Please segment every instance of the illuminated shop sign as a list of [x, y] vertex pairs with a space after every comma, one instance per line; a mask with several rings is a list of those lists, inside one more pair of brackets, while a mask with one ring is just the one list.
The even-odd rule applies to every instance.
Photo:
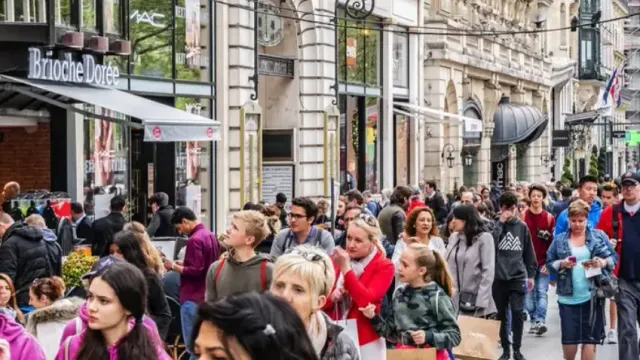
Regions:
[[95, 58], [91, 55], [85, 53], [82, 57], [82, 62], [74, 61], [70, 53], [66, 53], [63, 60], [53, 58], [43, 57], [42, 52], [39, 48], [29, 48], [29, 67], [28, 78], [31, 79], [56, 81], [61, 82], [82, 83], [107, 86], [116, 86], [119, 80], [120, 72], [119, 68], [114, 66], [109, 62], [104, 65], [96, 63]]

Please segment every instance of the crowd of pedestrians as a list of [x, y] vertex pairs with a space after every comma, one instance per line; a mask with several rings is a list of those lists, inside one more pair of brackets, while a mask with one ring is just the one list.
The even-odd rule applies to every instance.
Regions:
[[[616, 184], [585, 175], [573, 188], [565, 184], [517, 184], [501, 189], [493, 185], [458, 189], [453, 196], [444, 196], [432, 180], [419, 187], [400, 186], [374, 194], [351, 189], [337, 200], [335, 215], [326, 199], [293, 198], [278, 194], [273, 203], [248, 203], [230, 217], [228, 228], [218, 239], [189, 207], [171, 208], [167, 194], [156, 193], [149, 199], [154, 214], [148, 225], [126, 221], [126, 200], [120, 196], [112, 197], [110, 215], [95, 221], [86, 216], [82, 204], [72, 203], [73, 232], [99, 258], [82, 278], [82, 289], [68, 289], [61, 277], [63, 252], [57, 236], [37, 214], [17, 223], [0, 214], [0, 360], [171, 359], [175, 319], [179, 319], [179, 337], [191, 359], [268, 359], [371, 360], [386, 359], [387, 349], [435, 348], [437, 360], [454, 359], [454, 350], [462, 341], [459, 315], [500, 321], [500, 360], [525, 360], [522, 350], [525, 333], [542, 337], [548, 332], [547, 316], [560, 317], [561, 344], [565, 360], [593, 360], [601, 343], [618, 343], [620, 360], [640, 359], [636, 327], [640, 312], [640, 236], [640, 175], [626, 172]], [[157, 250], [153, 238], [186, 236], [186, 246], [175, 256]], [[549, 289], [557, 291], [559, 314], [547, 314]], [[603, 315], [608, 306], [609, 320]]]

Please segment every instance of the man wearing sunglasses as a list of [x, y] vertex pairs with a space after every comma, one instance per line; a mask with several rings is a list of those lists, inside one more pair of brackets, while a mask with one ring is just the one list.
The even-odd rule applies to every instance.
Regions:
[[306, 244], [320, 247], [330, 254], [333, 252], [335, 246], [333, 236], [327, 231], [313, 226], [318, 210], [316, 205], [311, 199], [304, 197], [300, 197], [292, 199], [292, 207], [288, 214], [289, 228], [280, 231], [275, 237], [270, 254], [274, 259], [286, 253], [291, 249], [299, 245]]

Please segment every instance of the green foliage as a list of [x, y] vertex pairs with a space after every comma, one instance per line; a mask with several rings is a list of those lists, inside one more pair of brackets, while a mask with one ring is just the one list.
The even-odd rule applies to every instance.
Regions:
[[590, 157], [590, 162], [588, 174], [593, 176], [598, 177], [598, 161], [597, 154], [592, 152], [592, 153]]
[[598, 160], [597, 166], [598, 164], [598, 173], [603, 176], [607, 173], [606, 166], [606, 154], [605, 150], [602, 146], [599, 151], [598, 157], [597, 162]]
[[67, 257], [62, 266], [62, 277], [67, 289], [76, 286], [81, 286], [82, 284], [80, 277], [91, 270], [91, 268], [98, 259], [98, 257], [92, 256], [88, 256], [74, 252]]
[[563, 169], [563, 173], [561, 177], [561, 180], [564, 184], [569, 185], [573, 184], [574, 178], [573, 174], [572, 173], [572, 165], [571, 158], [567, 156], [566, 156], [564, 160]]

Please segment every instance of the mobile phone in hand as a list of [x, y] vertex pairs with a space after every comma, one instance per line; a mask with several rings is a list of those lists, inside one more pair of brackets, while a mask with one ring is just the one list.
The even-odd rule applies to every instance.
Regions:
[[568, 259], [572, 264], [576, 264], [577, 260], [578, 259], [574, 256], [570, 256]]

